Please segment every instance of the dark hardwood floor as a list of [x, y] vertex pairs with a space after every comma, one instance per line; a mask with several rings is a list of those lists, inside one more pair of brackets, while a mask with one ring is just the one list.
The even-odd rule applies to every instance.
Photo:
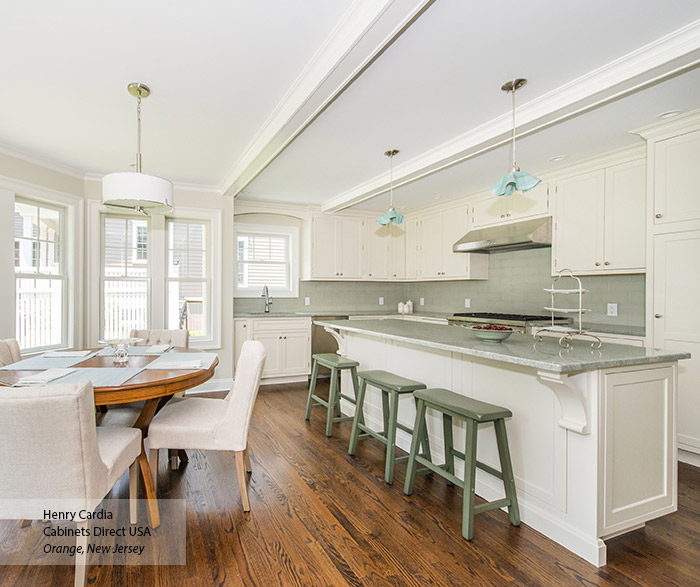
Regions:
[[[608, 541], [608, 565], [599, 570], [530, 528], [510, 526], [505, 512], [498, 510], [476, 516], [474, 541], [461, 539], [461, 490], [431, 476], [418, 477], [413, 497], [402, 494], [405, 464], [398, 465], [393, 487], [383, 482], [383, 452], [378, 441], [360, 441], [356, 458], [347, 455], [350, 423], [335, 424], [333, 438], [324, 437], [324, 409], [314, 409], [310, 423], [304, 420], [306, 389], [304, 384], [261, 387], [249, 439], [253, 469], [250, 493], [252, 512], [243, 514], [236, 484], [233, 457], [226, 453], [189, 451], [190, 461], [175, 472], [166, 470], [166, 459], [161, 459], [159, 495], [166, 498], [184, 497], [187, 501], [187, 565], [158, 567], [89, 567], [88, 582], [94, 585], [176, 585], [333, 586], [520, 585], [683, 586], [700, 585], [700, 469], [680, 464], [679, 512], [649, 523], [645, 528]], [[73, 585], [72, 567], [0, 567], [0, 585]], [[126, 475], [114, 489], [112, 497], [128, 497], [128, 484]]]

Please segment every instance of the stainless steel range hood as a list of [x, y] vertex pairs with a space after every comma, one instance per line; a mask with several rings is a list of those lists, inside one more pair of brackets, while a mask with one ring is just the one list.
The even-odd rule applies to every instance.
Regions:
[[551, 217], [517, 221], [507, 224], [499, 225], [470, 231], [453, 245], [453, 252], [481, 252], [485, 253], [502, 252], [551, 246], [552, 240], [552, 234]]

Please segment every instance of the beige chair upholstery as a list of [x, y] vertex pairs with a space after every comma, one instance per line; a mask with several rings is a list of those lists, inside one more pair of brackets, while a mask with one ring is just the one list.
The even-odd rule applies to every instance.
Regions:
[[[93, 387], [90, 381], [82, 381], [77, 383], [42, 387], [0, 388], [0, 443], [3, 447], [3, 456], [0, 460], [0, 519], [43, 519], [45, 508], [65, 511], [68, 504], [73, 508], [93, 511], [125, 471], [129, 468], [130, 523], [136, 523], [138, 460], [141, 450], [141, 432], [131, 428], [95, 428]], [[87, 554], [76, 556], [75, 585], [85, 585]], [[77, 543], [86, 553], [88, 537], [77, 537]], [[77, 523], [79, 528], [88, 528], [89, 521]]]
[[13, 339], [6, 339], [4, 340], [0, 340], [0, 367], [8, 365], [21, 360], [21, 356], [19, 346], [17, 340]]
[[158, 450], [162, 448], [177, 449], [226, 450], [235, 452], [237, 475], [244, 511], [250, 511], [246, 470], [250, 471], [250, 461], [247, 455], [247, 436], [266, 356], [263, 344], [258, 341], [244, 341], [237, 366], [235, 380], [231, 390], [224, 399], [200, 398], [192, 397], [168, 404], [154, 416], [149, 428], [148, 439], [150, 454], [150, 465], [157, 484]]
[[129, 337], [144, 339], [137, 345], [148, 345], [169, 344], [176, 347], [189, 347], [189, 332], [186, 330], [132, 330]]

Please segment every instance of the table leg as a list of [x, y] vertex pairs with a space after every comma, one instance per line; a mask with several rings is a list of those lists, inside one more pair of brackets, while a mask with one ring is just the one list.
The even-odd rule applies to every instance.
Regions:
[[154, 398], [146, 401], [142, 410], [134, 426], [142, 431], [141, 453], [139, 457], [139, 465], [141, 473], [140, 477], [143, 485], [145, 496], [147, 500], [147, 512], [149, 525], [156, 529], [160, 524], [159, 512], [155, 489], [144, 443], [148, 433], [148, 427], [155, 413], [159, 403], [159, 398]]

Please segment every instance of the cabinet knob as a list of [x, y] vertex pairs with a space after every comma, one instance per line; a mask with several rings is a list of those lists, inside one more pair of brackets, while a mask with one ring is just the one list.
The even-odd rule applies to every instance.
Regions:
[[500, 215], [501, 218], [505, 218], [505, 215], [503, 214]]
[[372, 276], [372, 273], [369, 273], [369, 276]]
[[599, 262], [595, 262], [595, 266], [599, 266], [602, 264]]
[[657, 313], [657, 314], [654, 315], [655, 319], [656, 317], [657, 319], [662, 317], [662, 315]]
[[605, 265], [607, 266], [611, 264], [610, 263], [609, 261], [605, 261], [604, 264]]
[[661, 213], [657, 213], [655, 216], [657, 219], [662, 218], [662, 214]]
[[243, 324], [242, 327], [245, 328], [248, 326], [245, 324]]
[[509, 212], [507, 215], [506, 213], [506, 217], [510, 217], [511, 215]]

